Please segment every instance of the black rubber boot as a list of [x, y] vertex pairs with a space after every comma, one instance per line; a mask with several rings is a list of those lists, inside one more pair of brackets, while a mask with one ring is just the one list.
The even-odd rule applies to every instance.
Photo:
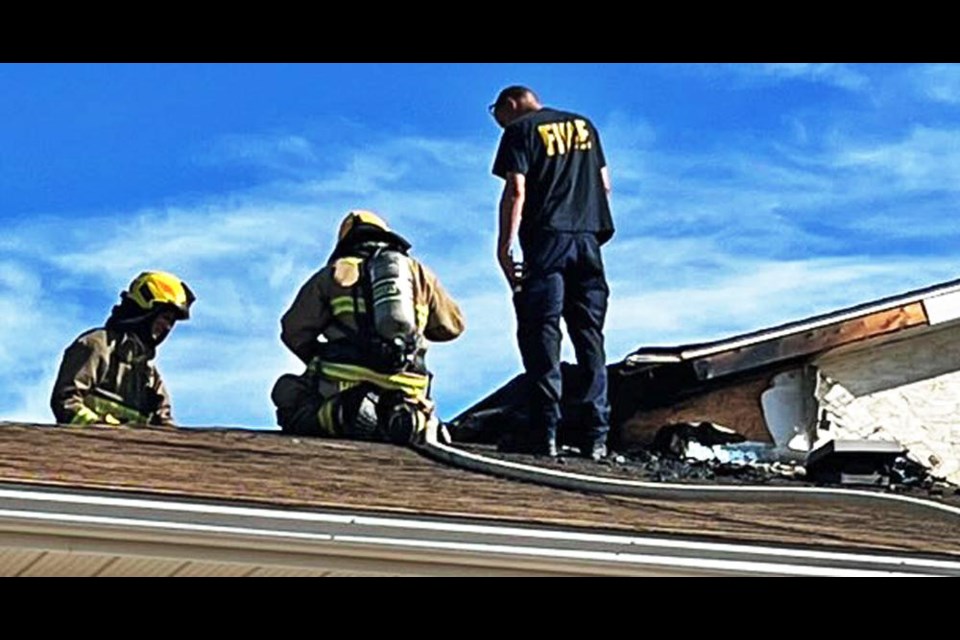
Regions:
[[605, 443], [597, 441], [592, 444], [587, 452], [589, 458], [595, 462], [598, 462], [607, 457], [608, 451]]
[[498, 443], [498, 451], [505, 453], [520, 453], [534, 455], [540, 455], [554, 458], [558, 456], [558, 448], [555, 434], [551, 433], [543, 434], [531, 434], [527, 432], [505, 434]]
[[394, 407], [387, 418], [385, 428], [385, 437], [389, 442], [402, 445], [410, 443], [414, 432], [416, 428], [416, 417], [412, 408], [403, 404]]

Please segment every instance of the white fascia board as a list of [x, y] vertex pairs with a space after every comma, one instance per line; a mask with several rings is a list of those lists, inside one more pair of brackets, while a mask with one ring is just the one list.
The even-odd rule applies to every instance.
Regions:
[[960, 292], [953, 292], [931, 297], [923, 300], [924, 310], [927, 316], [930, 325], [936, 325], [960, 318]]
[[520, 574], [597, 575], [817, 575], [844, 576], [895, 575], [960, 575], [960, 562], [902, 555], [825, 551], [594, 532], [561, 527], [505, 526], [454, 519], [403, 517], [248, 507], [71, 493], [0, 488], [0, 547], [49, 548], [57, 542], [75, 552], [112, 553], [150, 557], [213, 558], [218, 561], [308, 567], [350, 568], [434, 575]]

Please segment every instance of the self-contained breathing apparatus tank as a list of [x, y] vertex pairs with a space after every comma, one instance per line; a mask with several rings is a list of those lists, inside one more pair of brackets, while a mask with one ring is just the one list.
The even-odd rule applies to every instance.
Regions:
[[414, 278], [409, 259], [404, 253], [388, 247], [380, 247], [365, 262], [365, 273], [368, 284], [364, 287], [373, 331], [377, 338], [379, 355], [382, 362], [391, 368], [399, 370], [414, 364], [419, 344], [414, 296]]

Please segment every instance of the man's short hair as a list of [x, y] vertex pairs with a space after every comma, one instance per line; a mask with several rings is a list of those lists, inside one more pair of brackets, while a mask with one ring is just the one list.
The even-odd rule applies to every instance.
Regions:
[[538, 99], [534, 91], [526, 86], [520, 85], [512, 85], [503, 89], [498, 95], [494, 103], [489, 106], [489, 110], [492, 112], [504, 104], [505, 104], [508, 98], [512, 98], [518, 100], [528, 93], [533, 95], [535, 99]]

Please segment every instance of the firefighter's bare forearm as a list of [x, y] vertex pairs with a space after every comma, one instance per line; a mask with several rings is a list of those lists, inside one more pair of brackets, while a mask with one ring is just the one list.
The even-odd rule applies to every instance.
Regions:
[[497, 246], [499, 252], [506, 253], [510, 248], [516, 236], [516, 230], [519, 225], [519, 221], [520, 217], [518, 208], [514, 207], [514, 201], [509, 198], [505, 198], [501, 201], [500, 212], [500, 221]]
[[516, 238], [521, 219], [523, 206], [525, 199], [524, 176], [516, 174], [510, 174], [502, 192], [499, 208], [499, 215], [498, 252], [505, 254], [509, 251], [511, 245]]

